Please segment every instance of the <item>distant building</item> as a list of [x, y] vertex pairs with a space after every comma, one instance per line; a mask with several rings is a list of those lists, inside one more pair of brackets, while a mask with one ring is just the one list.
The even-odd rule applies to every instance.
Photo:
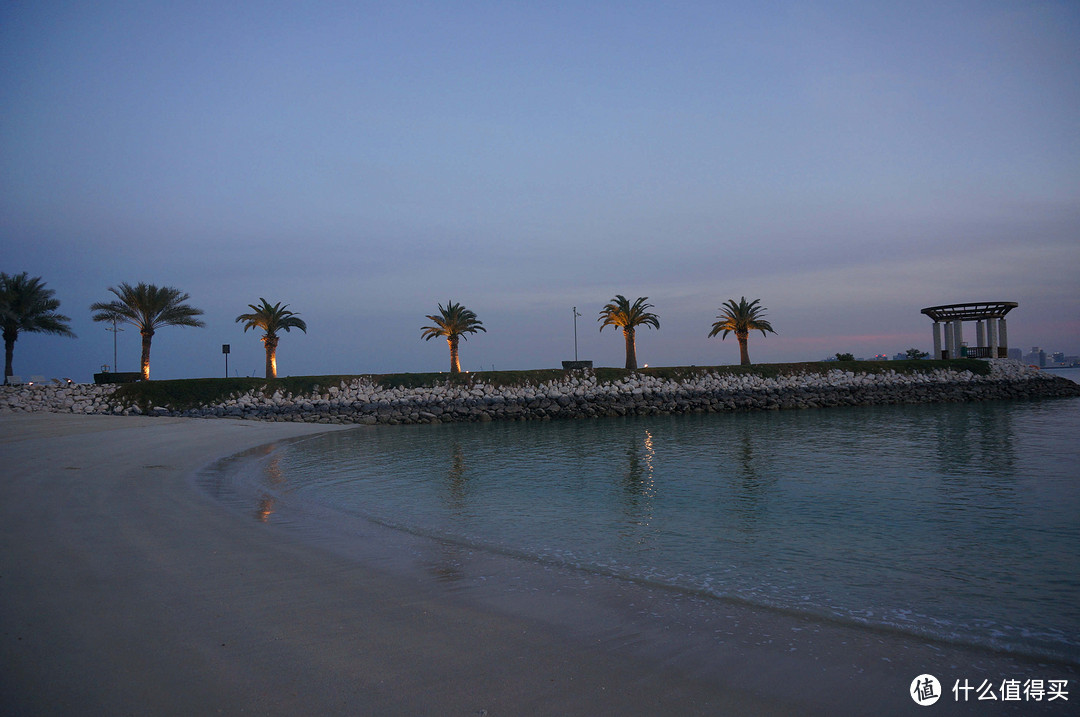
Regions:
[[1023, 354], [1021, 349], [1017, 348], [1010, 348], [1008, 352], [1008, 358], [1019, 361], [1023, 361]]
[[1024, 355], [1021, 360], [1027, 364], [1042, 367], [1051, 367], [1074, 366], [1080, 364], [1080, 357], [1067, 355], [1062, 351], [1048, 352], [1042, 348], [1034, 345], [1031, 352]]

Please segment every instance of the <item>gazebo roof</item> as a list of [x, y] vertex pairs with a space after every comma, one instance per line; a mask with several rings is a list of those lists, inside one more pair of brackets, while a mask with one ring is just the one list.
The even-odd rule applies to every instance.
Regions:
[[936, 321], [942, 322], [955, 321], [971, 321], [987, 319], [1001, 319], [1012, 309], [1018, 306], [1018, 302], [978, 302], [974, 303], [943, 305], [925, 308], [920, 311]]

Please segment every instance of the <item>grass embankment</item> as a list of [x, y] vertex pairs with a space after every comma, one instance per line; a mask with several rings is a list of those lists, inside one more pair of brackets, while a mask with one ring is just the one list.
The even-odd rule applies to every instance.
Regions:
[[[452, 375], [444, 373], [421, 373], [287, 377], [270, 380], [259, 378], [211, 378], [151, 381], [120, 385], [112, 396], [126, 405], [137, 405], [144, 410], [156, 406], [182, 410], [217, 404], [251, 391], [272, 395], [275, 391], [294, 396], [307, 395], [360, 378], [383, 388], [412, 388], [443, 385], [470, 385], [481, 383], [497, 386], [537, 385], [566, 378], [567, 372], [559, 368], [521, 371], [484, 371]], [[616, 368], [597, 368], [592, 371], [600, 383], [617, 381], [633, 373], [678, 381], [713, 372], [737, 375], [755, 375], [764, 378], [774, 378], [781, 375], [825, 373], [832, 369], [871, 374], [893, 371], [900, 373], [924, 373], [939, 369], [968, 370], [977, 375], [987, 375], [990, 369], [988, 362], [975, 359], [940, 360], [816, 362], [763, 364], [748, 366], [703, 366], [642, 368], [635, 372]]]

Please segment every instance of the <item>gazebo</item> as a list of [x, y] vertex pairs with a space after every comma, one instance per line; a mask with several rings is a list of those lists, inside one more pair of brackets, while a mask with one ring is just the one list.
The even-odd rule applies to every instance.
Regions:
[[[980, 302], [975, 303], [943, 305], [925, 308], [920, 311], [933, 320], [933, 337], [934, 357], [943, 359], [964, 357], [979, 358], [1008, 358], [1007, 330], [1005, 316], [1009, 311], [1018, 306], [1018, 302]], [[962, 326], [964, 321], [976, 321], [977, 347], [969, 347], [964, 344]], [[942, 324], [944, 324], [944, 342], [942, 335]]]

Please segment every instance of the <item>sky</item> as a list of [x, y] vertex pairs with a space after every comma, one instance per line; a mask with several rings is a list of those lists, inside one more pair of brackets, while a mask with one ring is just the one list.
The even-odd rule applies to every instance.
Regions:
[[277, 352], [280, 376], [447, 370], [446, 342], [420, 338], [426, 315], [452, 300], [474, 310], [486, 329], [460, 345], [463, 370], [551, 368], [574, 356], [576, 306], [578, 357], [606, 367], [624, 364], [622, 334], [597, 323], [598, 312], [615, 294], [649, 298], [661, 328], [638, 330], [638, 361], [653, 366], [738, 364], [738, 342], [706, 336], [727, 299], [760, 299], [777, 333], [750, 337], [750, 357], [757, 363], [818, 360], [845, 351], [860, 357], [931, 348], [931, 324], [922, 307], [974, 301], [1017, 301], [1008, 321], [1010, 346], [1080, 352], [1080, 2], [1050, 1], [776, 2], [226, 2], [87, 1], [0, 5], [0, 271], [40, 276], [59, 299], [77, 339], [23, 333], [15, 346], [14, 373], [88, 381], [104, 365], [138, 371], [140, 339], [134, 326], [115, 336], [91, 318], [90, 303], [114, 299], [108, 287], [145, 282], [179, 288], [204, 312], [205, 328], [164, 327], [153, 338], [151, 378], [224, 376], [223, 344], [230, 344], [229, 375], [263, 375], [261, 335], [234, 321], [261, 298], [287, 304], [309, 327], [283, 335]]

